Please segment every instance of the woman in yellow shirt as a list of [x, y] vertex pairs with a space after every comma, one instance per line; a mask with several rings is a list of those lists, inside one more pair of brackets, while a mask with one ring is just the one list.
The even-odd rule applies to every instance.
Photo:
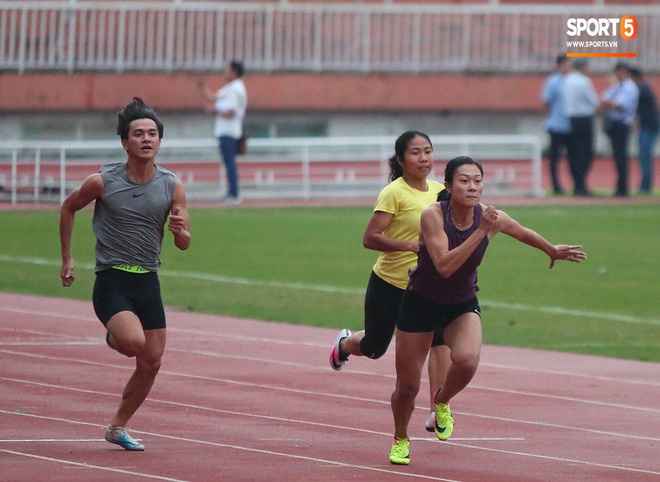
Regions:
[[[378, 359], [386, 353], [395, 331], [397, 317], [402, 298], [408, 283], [409, 270], [416, 268], [419, 245], [420, 218], [423, 210], [437, 201], [438, 195], [444, 188], [441, 184], [428, 178], [434, 163], [434, 150], [429, 136], [419, 131], [406, 131], [395, 141], [395, 153], [389, 160], [391, 181], [380, 193], [374, 207], [374, 211], [364, 233], [363, 246], [380, 252], [369, 281], [365, 297], [364, 330], [353, 333], [347, 329], [341, 330], [331, 351], [329, 359], [332, 368], [338, 371], [342, 369], [349, 356], [366, 356], [372, 359]], [[440, 331], [435, 335], [429, 359], [430, 396], [443, 384], [449, 362], [449, 354]], [[431, 412], [426, 429], [433, 432], [434, 417]]]

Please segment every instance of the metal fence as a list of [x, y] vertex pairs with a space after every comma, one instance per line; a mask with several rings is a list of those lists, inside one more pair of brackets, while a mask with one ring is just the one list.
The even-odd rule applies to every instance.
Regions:
[[[366, 137], [253, 139], [248, 144], [248, 154], [239, 158], [241, 196], [247, 200], [374, 199], [381, 188], [388, 182], [389, 166], [387, 160], [393, 153], [393, 139], [388, 136]], [[104, 163], [126, 160], [118, 141], [32, 142], [6, 142], [0, 142], [0, 202], [19, 203], [62, 202], [67, 194]], [[484, 164], [486, 196], [543, 196], [541, 165], [541, 141], [535, 136], [450, 136], [432, 135], [437, 164], [431, 177], [442, 181], [444, 163], [459, 155], [469, 155]], [[215, 139], [163, 140], [157, 163], [176, 173], [186, 186], [187, 196], [192, 201], [218, 200], [226, 193], [225, 176]]]
[[[241, 58], [251, 71], [371, 72], [505, 72], [520, 73], [551, 70], [556, 55], [567, 50], [567, 20], [572, 17], [613, 18], [634, 15], [638, 21], [637, 38], [627, 41], [619, 37], [611, 52], [636, 52], [647, 72], [660, 72], [660, 6], [522, 5], [335, 4], [311, 3], [300, 4], [245, 2], [0, 2], [0, 71], [55, 71], [72, 72], [95, 71], [121, 72], [132, 71], [217, 71], [231, 58]], [[592, 71], [610, 70], [613, 60], [596, 58], [592, 64]], [[583, 51], [600, 51], [598, 46]]]

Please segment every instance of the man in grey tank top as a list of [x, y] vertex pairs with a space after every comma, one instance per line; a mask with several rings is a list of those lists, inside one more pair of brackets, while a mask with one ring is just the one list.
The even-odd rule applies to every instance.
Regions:
[[65, 200], [60, 209], [60, 233], [62, 264], [60, 275], [64, 287], [70, 287], [74, 281], [74, 264], [71, 254], [71, 242], [75, 213], [95, 201], [93, 228], [96, 239], [96, 276], [93, 295], [95, 313], [106, 328], [106, 344], [126, 357], [136, 357], [136, 368], [124, 389], [121, 403], [112, 421], [106, 428], [105, 439], [128, 450], [144, 451], [144, 445], [129, 435], [126, 425], [149, 394], [160, 366], [166, 340], [166, 322], [157, 273], [161, 263], [160, 258], [165, 225], [172, 234], [175, 246], [181, 250], [187, 249], [191, 243], [190, 225], [183, 184], [169, 171], [155, 164], [163, 133], [163, 125], [156, 113], [137, 96], [118, 115], [117, 133], [128, 156], [126, 161], [103, 166], [98, 172], [89, 176]]

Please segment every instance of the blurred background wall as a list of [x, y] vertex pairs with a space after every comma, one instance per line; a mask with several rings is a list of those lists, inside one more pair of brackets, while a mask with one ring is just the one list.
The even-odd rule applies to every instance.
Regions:
[[[18, 2], [0, 2], [0, 136], [6, 140], [65, 139], [70, 140], [113, 139], [117, 111], [136, 95], [157, 106], [166, 123], [166, 138], [209, 138], [212, 134], [212, 108], [199, 92], [199, 82], [213, 89], [221, 88], [223, 67], [233, 58], [244, 61], [249, 102], [246, 130], [254, 137], [393, 135], [410, 128], [445, 134], [536, 134], [545, 138], [543, 123], [545, 111], [539, 96], [544, 80], [553, 70], [556, 56], [567, 51], [566, 23], [568, 18], [617, 18], [634, 14], [639, 34], [631, 42], [612, 35], [618, 45], [607, 51], [636, 54], [631, 58], [596, 57], [591, 60], [592, 79], [599, 93], [607, 87], [613, 65], [621, 59], [642, 68], [656, 91], [660, 93], [660, 8], [655, 1], [587, 0], [583, 3], [504, 0], [450, 0], [430, 1], [378, 0], [353, 2], [288, 0], [226, 2], [175, 0], [140, 2], [73, 0], [44, 2], [25, 0]], [[602, 134], [596, 147], [606, 149]], [[602, 52], [600, 47], [580, 51]]]

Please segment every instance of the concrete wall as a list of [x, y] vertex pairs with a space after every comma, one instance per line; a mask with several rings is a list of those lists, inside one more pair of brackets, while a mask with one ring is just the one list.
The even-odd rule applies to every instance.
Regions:
[[[535, 134], [545, 138], [543, 126], [544, 112], [539, 96], [547, 72], [536, 75], [379, 75], [263, 74], [245, 76], [250, 100], [246, 127], [254, 136], [343, 135], [390, 135], [394, 137], [411, 127], [432, 133], [455, 134]], [[222, 76], [210, 74], [75, 74], [20, 74], [0, 73], [0, 137], [6, 140], [64, 139], [68, 140], [115, 139], [116, 113], [135, 95], [142, 96], [147, 103], [157, 106], [166, 124], [165, 138], [208, 138], [211, 134], [212, 116], [211, 107], [199, 92], [199, 80], [214, 90], [222, 85]], [[598, 92], [604, 90], [609, 80], [603, 76], [592, 78]], [[609, 147], [599, 131], [597, 149], [608, 153]], [[660, 77], [648, 78], [660, 94]]]

